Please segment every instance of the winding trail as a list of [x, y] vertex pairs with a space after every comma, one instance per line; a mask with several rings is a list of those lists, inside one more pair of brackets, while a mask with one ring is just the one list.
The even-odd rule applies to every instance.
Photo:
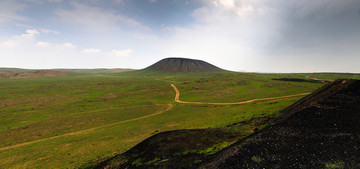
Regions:
[[311, 93], [305, 93], [293, 95], [283, 96], [277, 97], [263, 98], [257, 99], [253, 99], [245, 101], [236, 102], [230, 103], [217, 103], [199, 102], [192, 102], [182, 101], [179, 99], [180, 95], [180, 93], [176, 86], [173, 84], [170, 85], [174, 88], [174, 89], [176, 93], [175, 98], [174, 97], [175, 102], [179, 103], [188, 104], [199, 104], [216, 105], [239, 105], [246, 104], [259, 101], [273, 101], [287, 99], [296, 97], [303, 96], [310, 94]]
[[46, 138], [32, 141], [27, 142], [9, 146], [0, 148], [0, 151], [2, 151], [10, 149], [24, 146], [40, 142], [44, 141], [58, 138], [68, 136], [70, 136], [82, 134], [86, 134], [90, 132], [92, 132], [96, 130], [101, 129], [112, 126], [129, 122], [146, 118], [158, 115], [168, 111], [172, 109], [173, 108], [173, 104], [167, 104], [168, 107], [164, 110], [161, 110], [149, 115], [144, 116], [132, 119], [122, 121], [114, 123], [96, 127], [87, 129], [85, 130], [78, 131], [65, 134], [51, 137]]
[[309, 79], [323, 82], [332, 82], [335, 80], [325, 79], [311, 78], [306, 78]]

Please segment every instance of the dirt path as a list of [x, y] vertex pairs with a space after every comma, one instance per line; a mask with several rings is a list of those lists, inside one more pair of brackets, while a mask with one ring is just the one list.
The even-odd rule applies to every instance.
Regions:
[[332, 82], [335, 80], [325, 79], [311, 78], [306, 78], [309, 79], [323, 82]]
[[183, 101], [179, 100], [180, 94], [179, 90], [177, 88], [174, 84], [171, 84], [171, 85], [174, 89], [176, 93], [175, 98], [174, 97], [175, 102], [179, 103], [188, 104], [200, 104], [217, 105], [239, 105], [246, 104], [258, 101], [273, 101], [285, 99], [292, 98], [296, 97], [303, 96], [310, 94], [311, 93], [304, 93], [300, 94], [292, 95], [277, 97], [264, 98], [248, 100], [246, 101], [237, 102], [229, 103], [217, 103], [199, 102], [191, 102]]
[[112, 126], [129, 122], [146, 118], [158, 115], [168, 111], [172, 109], [173, 108], [173, 104], [167, 104], [168, 107], [164, 110], [161, 110], [149, 115], [144, 116], [132, 119], [122, 121], [106, 125], [96, 127], [87, 129], [85, 130], [73, 132], [61, 135], [51, 137], [37, 140], [32, 141], [18, 144], [10, 146], [0, 148], [0, 151], [2, 151], [10, 149], [24, 146], [40, 142], [53, 139], [60, 138], [60, 137], [76, 135], [82, 134], [86, 134], [90, 132], [92, 132], [96, 130], [101, 129]]

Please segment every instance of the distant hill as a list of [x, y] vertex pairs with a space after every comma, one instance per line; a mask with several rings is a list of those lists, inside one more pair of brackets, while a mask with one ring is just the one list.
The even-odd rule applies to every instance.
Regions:
[[63, 76], [67, 75], [83, 73], [86, 74], [96, 74], [111, 73], [115, 73], [132, 71], [135, 69], [127, 69], [119, 68], [107, 69], [103, 68], [95, 69], [43, 69], [39, 70], [33, 69], [29, 69], [9, 68], [0, 68], [0, 79], [3, 78], [11, 78], [16, 79], [25, 78], [29, 78], [50, 77]]
[[201, 60], [197, 60], [185, 58], [165, 58], [146, 68], [144, 70], [160, 71], [169, 72], [210, 72], [225, 71], [211, 64]]
[[53, 69], [55, 70], [67, 72], [80, 73], [88, 73], [92, 74], [105, 73], [113, 73], [126, 72], [135, 70], [135, 69], [119, 68], [107, 69], [103, 68], [99, 68], [97, 69]]
[[63, 76], [71, 74], [73, 73], [68, 72], [57, 71], [53, 70], [27, 70], [13, 69], [9, 69], [7, 70], [3, 69], [1, 70], [0, 71], [0, 79], [3, 78], [19, 79], [26, 78], [30, 78], [49, 77]]
[[0, 68], [0, 79], [19, 79], [30, 78], [49, 77], [64, 76], [74, 74], [82, 73], [95, 74], [108, 73], [112, 73], [127, 72], [135, 70], [133, 69], [123, 69], [119, 68], [113, 69], [44, 69], [40, 70], [28, 69], [8, 68]]

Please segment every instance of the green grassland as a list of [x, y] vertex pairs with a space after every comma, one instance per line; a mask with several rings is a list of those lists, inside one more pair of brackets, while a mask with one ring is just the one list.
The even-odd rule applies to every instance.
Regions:
[[[343, 74], [266, 74], [244, 73], [214, 73], [162, 74], [157, 72], [149, 73], [145, 75], [137, 72], [126, 72], [122, 73], [92, 74], [78, 74], [49, 78], [21, 79], [0, 79], [0, 168], [77, 168], [90, 161], [96, 161], [114, 156], [127, 150], [148, 137], [159, 132], [180, 129], [215, 128], [223, 128], [238, 122], [245, 121], [264, 116], [275, 115], [281, 110], [300, 99], [300, 97], [263, 103], [233, 106], [215, 106], [180, 104], [174, 102], [175, 93], [170, 84], [175, 84], [181, 92], [180, 100], [187, 101], [216, 102], [235, 102], [258, 98], [274, 97], [311, 92], [325, 84], [321, 83], [276, 81], [272, 78], [302, 78], [306, 77], [331, 79], [342, 78], [359, 78], [359, 75]], [[239, 127], [238, 130], [244, 133], [252, 133], [255, 128], [247, 127]], [[168, 108], [168, 104], [172, 104], [173, 108], [160, 114], [152, 115]]]

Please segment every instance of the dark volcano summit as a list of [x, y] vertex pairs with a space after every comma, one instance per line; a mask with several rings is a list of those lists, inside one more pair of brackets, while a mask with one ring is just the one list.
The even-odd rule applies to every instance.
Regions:
[[147, 70], [165, 71], [168, 72], [210, 72], [223, 71], [223, 69], [221, 69], [211, 64], [201, 60], [197, 60], [184, 58], [165, 58], [146, 68], [144, 69]]

